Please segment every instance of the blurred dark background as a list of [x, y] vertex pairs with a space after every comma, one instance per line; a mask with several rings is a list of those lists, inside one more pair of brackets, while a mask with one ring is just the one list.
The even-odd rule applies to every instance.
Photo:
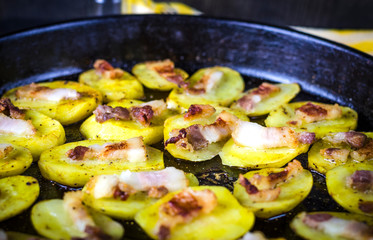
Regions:
[[[257, 21], [270, 24], [330, 28], [339, 28], [364, 29], [373, 28], [373, 0], [230, 0], [176, 0], [176, 1], [185, 3], [205, 13], [205, 15]], [[111, 12], [111, 9], [98, 10], [95, 0], [0, 0], [0, 35], [33, 27], [67, 20], [100, 15]]]

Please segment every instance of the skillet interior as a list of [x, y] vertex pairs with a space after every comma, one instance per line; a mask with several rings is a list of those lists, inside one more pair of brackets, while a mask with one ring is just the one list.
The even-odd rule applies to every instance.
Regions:
[[[303, 93], [295, 100], [315, 100], [327, 102], [334, 102], [354, 108], [359, 114], [359, 130], [373, 131], [373, 58], [348, 48], [293, 31], [259, 24], [200, 17], [176, 16], [116, 16], [60, 24], [0, 38], [0, 75], [1, 91], [31, 82], [55, 79], [77, 79], [77, 74], [91, 67], [94, 60], [98, 58], [105, 58], [114, 65], [129, 71], [135, 63], [148, 60], [170, 58], [180, 67], [191, 73], [203, 67], [218, 65], [231, 67], [239, 71], [245, 78], [247, 87], [256, 87], [261, 79], [277, 82], [297, 82], [301, 85]], [[296, 238], [287, 225], [294, 215], [303, 210], [341, 210], [333, 200], [326, 194], [324, 178], [314, 173], [315, 185], [309, 197], [293, 211], [270, 220], [258, 220], [255, 229], [264, 231], [267, 236], [274, 237], [284, 236], [288, 239]], [[192, 164], [176, 160], [166, 153], [166, 163], [199, 174], [201, 183], [210, 183], [215, 180], [216, 174], [223, 176], [218, 184], [230, 186], [233, 179], [244, 170], [224, 167], [219, 163], [219, 159], [197, 164]], [[42, 179], [35, 164], [24, 174], [37, 176], [42, 186], [39, 200], [60, 197], [65, 189]], [[5, 229], [34, 233], [30, 224], [29, 211], [0, 224]], [[147, 237], [131, 222], [125, 222], [126, 233], [130, 238], [143, 239]], [[66, 128], [69, 141], [79, 140], [80, 136], [77, 132], [78, 124]], [[306, 164], [306, 156], [301, 156], [302, 162]]]

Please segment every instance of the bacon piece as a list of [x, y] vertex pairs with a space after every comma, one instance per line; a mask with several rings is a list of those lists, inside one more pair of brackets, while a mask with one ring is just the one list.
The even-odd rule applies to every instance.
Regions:
[[160, 100], [155, 100], [144, 103], [140, 105], [141, 107], [146, 106], [151, 106], [154, 116], [159, 116], [163, 114], [167, 109], [167, 105], [165, 101], [162, 99]]
[[239, 182], [245, 189], [249, 196], [252, 201], [259, 202], [264, 202], [273, 201], [277, 199], [282, 189], [277, 185], [286, 181], [287, 181], [298, 174], [303, 171], [303, 167], [301, 165], [299, 161], [295, 160], [289, 163], [287, 167], [281, 172], [271, 173], [267, 176], [255, 174], [249, 179], [247, 179], [242, 175], [239, 176]]
[[366, 142], [364, 146], [356, 150], [351, 152], [350, 155], [353, 159], [358, 161], [362, 161], [373, 158], [373, 140], [372, 138], [368, 138], [365, 142]]
[[132, 107], [130, 112], [132, 119], [135, 119], [140, 123], [145, 126], [149, 126], [150, 124], [150, 122], [154, 115], [154, 113], [151, 106], [147, 105], [146, 105], [142, 107]]
[[315, 134], [306, 132], [298, 133], [288, 127], [264, 127], [256, 123], [238, 120], [236, 127], [232, 133], [232, 137], [235, 143], [239, 145], [249, 147], [261, 149], [270, 148], [286, 147], [293, 148], [305, 143], [309, 144], [315, 141]]
[[323, 149], [320, 149], [320, 153], [324, 158], [335, 160], [336, 162], [340, 162], [343, 163], [347, 162], [348, 157], [350, 153], [351, 152], [347, 149], [335, 148], [327, 148]]
[[17, 98], [28, 98], [41, 100], [54, 101], [58, 102], [62, 100], [75, 100], [80, 99], [82, 95], [80, 93], [73, 89], [67, 88], [51, 88], [46, 86], [42, 86], [38, 84], [35, 83], [31, 83], [30, 85], [23, 86], [17, 89], [16, 93], [15, 93]]
[[238, 240], [268, 240], [262, 232], [258, 231], [253, 231], [255, 232], [248, 232], [241, 238]]
[[149, 197], [156, 198], [160, 198], [169, 192], [179, 190], [185, 188], [189, 185], [189, 182], [184, 173], [184, 172], [173, 167], [168, 167], [160, 171], [137, 172], [124, 171], [120, 176], [114, 175], [102, 175], [94, 177], [88, 184], [90, 190], [92, 188], [93, 195], [96, 199], [103, 198], [117, 197], [122, 198], [122, 196], [131, 195], [139, 191], [147, 193]]
[[198, 190], [186, 189], [173, 196], [173, 198], [167, 202], [161, 205], [159, 209], [159, 219], [157, 224], [158, 226], [157, 236], [163, 240], [168, 238], [171, 231], [174, 227], [178, 225], [183, 223], [187, 223], [191, 221], [197, 217], [203, 214], [208, 214], [216, 208], [218, 204], [216, 195], [210, 189]]
[[25, 136], [27, 137], [32, 136], [36, 133], [36, 129], [35, 128], [32, 124], [30, 120], [16, 119], [14, 119], [5, 115], [1, 113], [0, 114], [0, 134], [8, 134], [21, 136]]
[[174, 64], [171, 60], [167, 59], [166, 60], [160, 61], [151, 61], [146, 63], [146, 66], [148, 69], [156, 71], [160, 76], [164, 78], [168, 81], [176, 84], [180, 87], [187, 87], [189, 84], [185, 82], [183, 76], [175, 72]]
[[350, 176], [346, 178], [346, 185], [349, 187], [361, 192], [372, 191], [373, 191], [373, 171], [365, 170], [357, 170]]
[[186, 120], [190, 120], [198, 118], [207, 118], [213, 115], [216, 111], [216, 109], [212, 106], [208, 105], [192, 104], [188, 109], [188, 110], [184, 115], [184, 119]]
[[120, 107], [116, 107], [114, 108], [110, 106], [104, 105], [100, 105], [92, 112], [95, 114], [95, 118], [97, 122], [102, 123], [106, 121], [112, 119], [119, 120], [123, 120], [127, 121], [132, 119], [131, 118], [129, 110], [126, 108]]
[[359, 202], [359, 209], [364, 212], [367, 213], [368, 213], [372, 214], [373, 212], [373, 201], [362, 201], [364, 202]]
[[78, 146], [73, 149], [67, 151], [66, 155], [73, 160], [90, 160], [95, 159], [105, 161], [121, 160], [131, 162], [143, 162], [147, 160], [147, 155], [146, 148], [143, 141], [143, 137], [136, 137], [117, 143], [109, 143], [102, 145], [92, 145], [89, 147], [82, 146]]
[[86, 227], [90, 226], [92, 227], [96, 227], [96, 225], [93, 219], [89, 213], [87, 209], [83, 204], [82, 202], [83, 196], [83, 192], [81, 191], [77, 191], [73, 192], [66, 192], [63, 199], [63, 204], [64, 208], [68, 213], [75, 225], [80, 231], [85, 232]]
[[271, 94], [276, 93], [281, 91], [280, 87], [277, 86], [269, 83], [264, 82], [257, 88], [253, 90], [248, 92], [242, 97], [237, 101], [237, 104], [246, 111], [250, 111], [260, 102], [264, 100], [269, 98]]
[[[333, 105], [325, 104], [317, 104], [317, 105], [310, 102], [308, 102], [308, 103], [296, 109], [295, 110], [295, 115], [297, 120], [299, 120], [299, 123], [303, 122], [306, 123], [310, 123], [323, 120], [330, 120], [337, 119], [342, 117], [342, 110], [338, 104]], [[298, 121], [295, 121], [297, 123], [298, 125]]]
[[187, 92], [187, 93], [195, 95], [201, 94], [208, 93], [214, 90], [219, 84], [223, 78], [224, 74], [223, 72], [215, 70], [216, 69], [207, 69], [201, 79], [192, 86], [188, 86], [184, 88]]
[[235, 124], [237, 117], [230, 113], [224, 111], [218, 115], [216, 120], [214, 123], [207, 125], [194, 124], [184, 129], [171, 131], [170, 133], [171, 137], [165, 142], [165, 146], [171, 143], [175, 143], [177, 147], [179, 147], [193, 152], [204, 148], [208, 146], [209, 144], [227, 139], [231, 134], [233, 128], [232, 124]]
[[336, 217], [329, 214], [323, 213], [312, 214], [302, 213], [301, 215], [301, 219], [303, 223], [311, 228], [315, 229], [333, 237], [340, 237], [353, 240], [351, 239], [369, 240], [373, 238], [373, 233], [372, 228], [363, 222], [359, 222], [355, 220], [348, 220]]
[[17, 107], [14, 106], [9, 98], [1, 98], [0, 101], [0, 113], [1, 113], [14, 119], [24, 119], [25, 117], [25, 110], [22, 110]]
[[342, 132], [332, 133], [324, 137], [323, 138], [324, 141], [327, 141], [334, 144], [338, 144], [345, 143], [354, 148], [358, 149], [363, 147], [366, 145], [368, 138], [365, 134], [353, 131], [348, 131], [350, 132]]
[[[84, 232], [88, 234], [87, 235], [86, 237], [72, 237], [71, 240], [112, 240], [112, 237], [109, 235], [103, 232], [99, 227], [87, 226]], [[30, 239], [29, 239], [27, 240], [32, 240]]]
[[115, 68], [109, 63], [105, 60], [101, 59], [97, 59], [94, 63], [94, 67], [97, 73], [105, 78], [114, 79], [118, 79], [122, 77], [124, 73], [124, 71], [118, 68]]
[[10, 154], [10, 152], [12, 152], [14, 148], [11, 144], [0, 144], [0, 159], [4, 158]]

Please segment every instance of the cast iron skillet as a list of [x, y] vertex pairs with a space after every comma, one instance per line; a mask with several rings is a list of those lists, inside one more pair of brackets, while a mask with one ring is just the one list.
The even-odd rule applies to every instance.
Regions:
[[[326, 102], [334, 102], [351, 107], [359, 113], [358, 131], [373, 131], [373, 58], [367, 55], [349, 48], [288, 29], [253, 23], [202, 17], [159, 15], [137, 16], [117, 16], [91, 19], [59, 24], [32, 30], [0, 38], [0, 76], [1, 92], [17, 86], [33, 82], [57, 79], [77, 80], [77, 74], [92, 67], [93, 61], [98, 58], [105, 58], [115, 66], [130, 71], [134, 64], [143, 61], [169, 58], [176, 62], [177, 67], [182, 68], [191, 74], [200, 68], [217, 65], [228, 66], [238, 71], [244, 76], [247, 87], [256, 87], [263, 80], [277, 82], [297, 82], [302, 86], [302, 93], [295, 100], [314, 100]], [[257, 220], [253, 230], [263, 230], [268, 237], [284, 237], [295, 240], [295, 235], [288, 226], [289, 221], [300, 211], [320, 211], [325, 210], [344, 211], [326, 194], [324, 176], [313, 173], [315, 183], [311, 193], [304, 202], [290, 212], [267, 220]], [[201, 184], [214, 184], [223, 185], [231, 189], [232, 183], [244, 169], [231, 168], [222, 166], [218, 157], [204, 163], [191, 163], [173, 158], [166, 152], [165, 163], [197, 174]], [[61, 197], [66, 188], [41, 178], [36, 163], [24, 174], [36, 176], [41, 184], [41, 193], [39, 200]], [[30, 210], [20, 215], [1, 223], [0, 226], [6, 230], [35, 233], [29, 220]], [[146, 235], [132, 222], [123, 222], [126, 229], [126, 239], [147, 239]], [[79, 123], [66, 128], [67, 140], [73, 141], [82, 139], [78, 132]], [[158, 94], [152, 91], [146, 91], [148, 99], [168, 96], [167, 93]], [[297, 158], [306, 166], [308, 158], [305, 154]], [[163, 148], [160, 143], [157, 148]]]

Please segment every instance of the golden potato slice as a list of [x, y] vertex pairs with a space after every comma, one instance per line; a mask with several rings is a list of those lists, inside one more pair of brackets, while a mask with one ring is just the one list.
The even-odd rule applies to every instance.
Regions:
[[[63, 204], [63, 200], [59, 199], [52, 199], [39, 202], [32, 208], [31, 216], [31, 220], [34, 227], [37, 231], [41, 235], [51, 239], [64, 239], [68, 240], [74, 237], [85, 237], [86, 235], [84, 232], [80, 231], [74, 223], [67, 211], [65, 211]], [[123, 236], [124, 232], [122, 225], [114, 221], [110, 218], [100, 213], [96, 212], [89, 208], [88, 210], [93, 219], [95, 223], [102, 231], [110, 236], [114, 239], [119, 239]]]
[[[363, 238], [360, 234], [360, 237], [352, 231], [351, 224], [350, 229], [342, 224], [346, 220], [352, 220], [356, 223], [360, 224], [362, 223], [366, 224], [369, 228], [373, 228], [373, 219], [369, 217], [357, 214], [346, 213], [342, 212], [314, 212], [310, 213], [302, 212], [295, 217], [292, 221], [290, 225], [293, 231], [298, 235], [305, 239], [314, 240], [312, 239], [325, 240], [335, 240], [358, 239], [369, 239], [367, 238]], [[326, 219], [324, 226], [320, 228], [327, 228], [326, 224], [331, 227], [328, 229], [321, 229], [313, 228], [307, 225], [303, 220], [306, 215], [313, 215], [316, 219], [318, 218], [329, 215], [333, 217], [334, 223], [330, 224]], [[321, 224], [322, 222], [320, 218]]]
[[244, 81], [240, 74], [232, 69], [225, 67], [215, 66], [217, 67], [205, 68], [199, 70], [195, 73], [188, 79], [185, 81], [193, 87], [204, 75], [207, 71], [212, 72], [222, 72], [221, 80], [217, 83], [215, 87], [210, 90], [200, 94], [192, 94], [188, 93], [185, 89], [181, 88], [177, 88], [173, 89], [167, 99], [167, 104], [171, 107], [177, 109], [181, 111], [188, 109], [191, 104], [209, 104], [219, 106], [227, 106], [231, 104], [235, 99], [237, 99], [244, 89]]
[[[313, 182], [312, 174], [308, 170], [304, 169], [302, 171], [294, 176], [289, 178], [282, 182], [276, 184], [275, 188], [280, 188], [280, 192], [277, 198], [273, 200], [269, 201], [255, 201], [255, 199], [250, 198], [250, 195], [246, 191], [245, 187], [240, 184], [239, 180], [234, 183], [234, 195], [243, 206], [254, 212], [255, 216], [262, 218], [269, 218], [291, 210], [307, 197], [312, 188]], [[274, 173], [278, 173], [284, 171], [284, 168], [267, 168], [255, 171], [251, 171], [243, 175], [248, 180], [256, 174], [266, 177], [270, 174]], [[258, 187], [258, 190], [265, 190]]]
[[[236, 116], [241, 120], [250, 121], [246, 114], [239, 110], [235, 110], [223, 107], [216, 107], [216, 112], [210, 116], [205, 118], [197, 118], [189, 120], [184, 118], [184, 114], [177, 115], [169, 118], [165, 121], [164, 128], [164, 137], [165, 141], [170, 138], [170, 134], [173, 130], [178, 129], [186, 128], [192, 125], [197, 124], [206, 125], [214, 123], [217, 117], [222, 111], [226, 111]], [[176, 158], [178, 158], [193, 161], [203, 161], [208, 160], [212, 158], [218, 154], [221, 150], [223, 146], [226, 141], [221, 141], [209, 144], [206, 148], [194, 151], [191, 151], [177, 147], [176, 144], [169, 143], [165, 148], [170, 154]]]
[[[328, 171], [326, 174], [326, 182], [328, 191], [331, 197], [344, 208], [349, 211], [355, 213], [373, 216], [373, 195], [372, 180], [367, 180], [366, 176], [359, 176], [360, 180], [364, 182], [350, 185], [349, 182], [352, 175], [357, 171], [369, 171], [373, 174], [373, 163], [367, 163], [351, 163], [340, 166]], [[369, 186], [358, 186], [366, 183]], [[372, 175], [369, 179], [373, 179], [373, 175]]]
[[11, 144], [5, 143], [1, 143], [3, 144], [0, 144], [1, 147], [11, 147], [12, 150], [7, 154], [4, 155], [3, 158], [0, 158], [0, 178], [21, 174], [28, 169], [33, 161], [33, 159], [30, 151], [26, 148]]
[[79, 82], [87, 85], [101, 92], [103, 96], [103, 101], [105, 102], [116, 101], [122, 99], [136, 99], [140, 98], [144, 96], [143, 88], [141, 84], [137, 79], [127, 72], [123, 71], [123, 74], [121, 78], [117, 78], [113, 79], [105, 77], [103, 77], [97, 73], [95, 69], [92, 69], [87, 71], [80, 74], [79, 78]]
[[34, 178], [29, 176], [13, 176], [0, 179], [0, 221], [7, 219], [19, 214], [31, 206], [38, 197], [39, 195], [39, 185], [38, 181]]
[[317, 138], [319, 138], [330, 132], [346, 132], [355, 129], [357, 125], [357, 121], [358, 115], [353, 109], [346, 107], [341, 106], [342, 113], [342, 117], [334, 119], [326, 120], [321, 120], [312, 122], [304, 123], [301, 120], [298, 125], [294, 122], [299, 119], [296, 118], [295, 110], [309, 103], [315, 105], [320, 106], [321, 103], [311, 102], [296, 102], [294, 103], [286, 104], [276, 109], [269, 113], [269, 115], [265, 121], [266, 127], [280, 127], [285, 126], [294, 127], [301, 131], [315, 132]]
[[[346, 144], [340, 143], [342, 144], [334, 144], [322, 139], [313, 144], [308, 153], [308, 164], [309, 168], [313, 169], [323, 174], [332, 169], [336, 167], [347, 163], [354, 162], [361, 162], [352, 158], [350, 153], [345, 161], [322, 155], [322, 154], [319, 152], [323, 150], [321, 149], [336, 148], [344, 150], [352, 151], [351, 147]], [[371, 132], [369, 133], [364, 133], [367, 137], [373, 138], [373, 133]], [[325, 137], [332, 136], [333, 133], [325, 135]], [[367, 161], [372, 161], [373, 159], [368, 159]]]
[[[219, 186], [201, 186], [199, 187], [191, 187], [192, 190], [198, 191], [202, 191], [206, 189], [210, 190], [217, 196], [217, 206], [209, 213], [200, 215], [196, 217], [189, 222], [178, 225], [171, 230], [168, 240], [172, 240], [176, 239], [180, 240], [199, 239], [212, 239], [216, 240], [223, 239], [236, 239], [251, 229], [254, 223], [254, 214], [240, 205], [230, 192], [226, 188]], [[154, 204], [142, 210], [135, 216], [135, 220], [145, 231], [152, 239], [159, 239], [156, 232], [156, 227], [159, 220], [159, 207], [173, 198], [178, 192], [174, 192], [168, 194]]]
[[160, 150], [147, 146], [146, 149], [148, 156], [148, 160], [141, 162], [133, 162], [121, 161], [121, 159], [110, 161], [97, 159], [75, 160], [70, 159], [66, 154], [69, 150], [79, 146], [86, 146], [86, 147], [97, 144], [102, 145], [111, 141], [97, 140], [87, 140], [83, 141], [69, 143], [49, 149], [43, 152], [38, 163], [42, 176], [46, 178], [67, 186], [76, 187], [83, 186], [92, 176], [103, 174], [117, 174], [127, 169], [133, 171], [164, 169], [163, 154]]
[[79, 121], [89, 116], [92, 112], [102, 101], [102, 97], [101, 93], [94, 89], [81, 83], [69, 81], [56, 81], [52, 82], [46, 82], [38, 83], [36, 85], [48, 87], [54, 89], [58, 88], [71, 89], [75, 90], [82, 95], [80, 98], [75, 100], [68, 99], [64, 99], [60, 101], [53, 101], [24, 97], [16, 97], [16, 91], [22, 87], [19, 87], [12, 89], [5, 93], [3, 97], [7, 97], [11, 99], [12, 103], [19, 108], [29, 109], [33, 109], [61, 122], [64, 125], [68, 125]]
[[[300, 89], [299, 85], [295, 83], [290, 84], [273, 84], [281, 90], [273, 93], [267, 97], [257, 103], [253, 104], [253, 108], [246, 110], [239, 105], [237, 101], [232, 104], [230, 108], [240, 109], [248, 114], [248, 116], [258, 116], [268, 114], [269, 112], [278, 108], [282, 105], [288, 103], [292, 99], [299, 93]], [[250, 93], [259, 88], [255, 88], [247, 91], [241, 94], [237, 99], [239, 99], [244, 96]]]
[[[155, 116], [151, 121], [150, 126], [144, 126], [136, 121], [130, 121], [118, 120], [111, 119], [102, 123], [97, 122], [95, 119], [95, 115], [90, 116], [87, 120], [84, 121], [80, 128], [80, 131], [85, 138], [92, 140], [96, 139], [113, 140], [123, 140], [139, 136], [143, 137], [145, 143], [150, 145], [159, 142], [163, 139], [163, 124], [166, 119], [174, 114], [174, 112], [169, 110], [165, 110], [160, 116]], [[122, 100], [120, 101], [112, 102], [108, 104], [108, 106], [115, 107], [121, 106], [119, 107], [129, 108], [133, 106], [137, 106], [144, 103], [144, 102], [136, 100]]]
[[293, 148], [285, 147], [276, 148], [258, 149], [250, 147], [240, 146], [235, 143], [231, 138], [223, 147], [219, 155], [221, 158], [224, 165], [232, 166], [243, 167], [251, 169], [257, 169], [269, 167], [281, 167], [294, 158], [300, 154], [307, 152], [310, 144], [301, 144], [297, 147]]
[[[138, 192], [129, 196], [129, 198], [123, 201], [117, 198], [103, 198], [97, 199], [93, 196], [92, 191], [93, 186], [92, 185], [94, 178], [93, 178], [83, 187], [84, 196], [83, 200], [86, 205], [96, 210], [97, 211], [112, 217], [120, 219], [133, 219], [137, 212], [154, 203], [160, 199], [149, 197], [146, 193], [142, 192]], [[198, 179], [194, 175], [190, 173], [186, 173], [186, 176], [189, 181], [189, 186], [199, 186]]]
[[23, 136], [7, 134], [0, 134], [0, 142], [5, 142], [21, 146], [29, 149], [33, 157], [33, 161], [37, 161], [42, 151], [61, 144], [65, 143], [65, 132], [63, 127], [58, 121], [54, 120], [47, 116], [43, 114], [33, 110], [27, 110], [25, 114], [25, 120], [30, 120], [36, 131], [35, 135], [29, 136]]
[[178, 68], [174, 68], [174, 63], [169, 60], [164, 60], [162, 61], [146, 62], [137, 64], [133, 67], [132, 72], [142, 84], [144, 84], [147, 88], [160, 90], [161, 91], [168, 91], [179, 86], [175, 83], [167, 80], [165, 76], [163, 76], [156, 71], [149, 66], [155, 64], [160, 64], [164, 63], [172, 68], [166, 70], [170, 70], [170, 73], [173, 73], [173, 75], [178, 75], [182, 80], [186, 79], [189, 75], [183, 70]]

